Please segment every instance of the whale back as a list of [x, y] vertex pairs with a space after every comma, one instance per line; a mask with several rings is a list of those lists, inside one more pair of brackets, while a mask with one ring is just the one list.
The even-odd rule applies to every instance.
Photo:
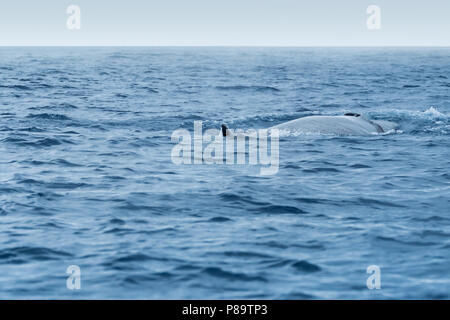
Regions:
[[394, 122], [383, 120], [372, 120], [372, 122], [373, 122], [381, 127], [382, 127], [383, 131], [386, 132], [397, 129], [398, 128], [398, 124]]
[[290, 121], [273, 127], [281, 131], [287, 131], [293, 133], [310, 133], [323, 134], [346, 135], [364, 135], [383, 132], [386, 131], [383, 126], [383, 123], [379, 124], [371, 121], [361, 116], [310, 116]]

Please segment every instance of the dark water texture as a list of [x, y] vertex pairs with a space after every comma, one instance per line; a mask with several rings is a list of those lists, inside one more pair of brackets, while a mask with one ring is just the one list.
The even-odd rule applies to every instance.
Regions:
[[[450, 49], [141, 48], [1, 48], [0, 53], [0, 298], [274, 298], [278, 299], [329, 298], [371, 299], [388, 298], [450, 298]], [[280, 167], [277, 175], [261, 177], [256, 166], [206, 165], [174, 165], [171, 160], [171, 132], [182, 127], [192, 131], [194, 120], [203, 120], [204, 129], [218, 128], [223, 121], [233, 128], [265, 128], [303, 116], [316, 114], [339, 115], [345, 112], [361, 112], [372, 118], [399, 122], [401, 131], [384, 135], [346, 137], [311, 135], [286, 135], [280, 139]], [[73, 291], [66, 289], [66, 269], [70, 265], [81, 266], [82, 290]], [[366, 289], [366, 267], [377, 264], [382, 270], [382, 290]]]

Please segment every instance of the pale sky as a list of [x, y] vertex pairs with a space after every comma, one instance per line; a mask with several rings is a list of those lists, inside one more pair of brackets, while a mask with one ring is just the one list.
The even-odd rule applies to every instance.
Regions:
[[[61, 0], [0, 0], [0, 45], [196, 45], [275, 46], [450, 46], [450, 0], [245, 0]], [[65, 10], [71, 3], [81, 8], [81, 30], [69, 30], [66, 25], [68, 15]], [[369, 30], [365, 24], [369, 16], [366, 12], [368, 5], [378, 5], [381, 10], [381, 30]]]

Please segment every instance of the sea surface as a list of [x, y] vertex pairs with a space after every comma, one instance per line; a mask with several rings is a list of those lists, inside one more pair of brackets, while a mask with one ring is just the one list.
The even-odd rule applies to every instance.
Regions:
[[[346, 48], [87, 48], [10, 48], [0, 48], [0, 298], [20, 299], [238, 299], [450, 299], [450, 48]], [[308, 115], [341, 115], [346, 112], [359, 112], [370, 118], [397, 122], [401, 127], [396, 131], [366, 136], [348, 136], [283, 134], [279, 143], [280, 163], [277, 175], [261, 176], [256, 165], [177, 165], [172, 162], [172, 133], [179, 128], [193, 132], [194, 121], [203, 121], [203, 129], [218, 129], [223, 122], [231, 128], [262, 129]], [[73, 264], [81, 269], [81, 290], [68, 290], [66, 269]], [[368, 266], [380, 267], [381, 289], [368, 290]]]

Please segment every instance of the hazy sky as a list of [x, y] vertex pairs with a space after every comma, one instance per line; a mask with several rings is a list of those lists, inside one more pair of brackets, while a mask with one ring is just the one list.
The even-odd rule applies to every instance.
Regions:
[[[282, 0], [118, 0], [1, 0], [0, 9], [0, 45], [230, 45], [287, 46], [450, 46], [450, 0]], [[66, 25], [68, 15], [65, 10], [70, 4], [78, 5], [81, 10], [81, 30], [69, 30]], [[365, 11], [369, 5], [378, 5], [381, 9], [381, 30], [369, 30], [365, 24], [369, 16]]]

